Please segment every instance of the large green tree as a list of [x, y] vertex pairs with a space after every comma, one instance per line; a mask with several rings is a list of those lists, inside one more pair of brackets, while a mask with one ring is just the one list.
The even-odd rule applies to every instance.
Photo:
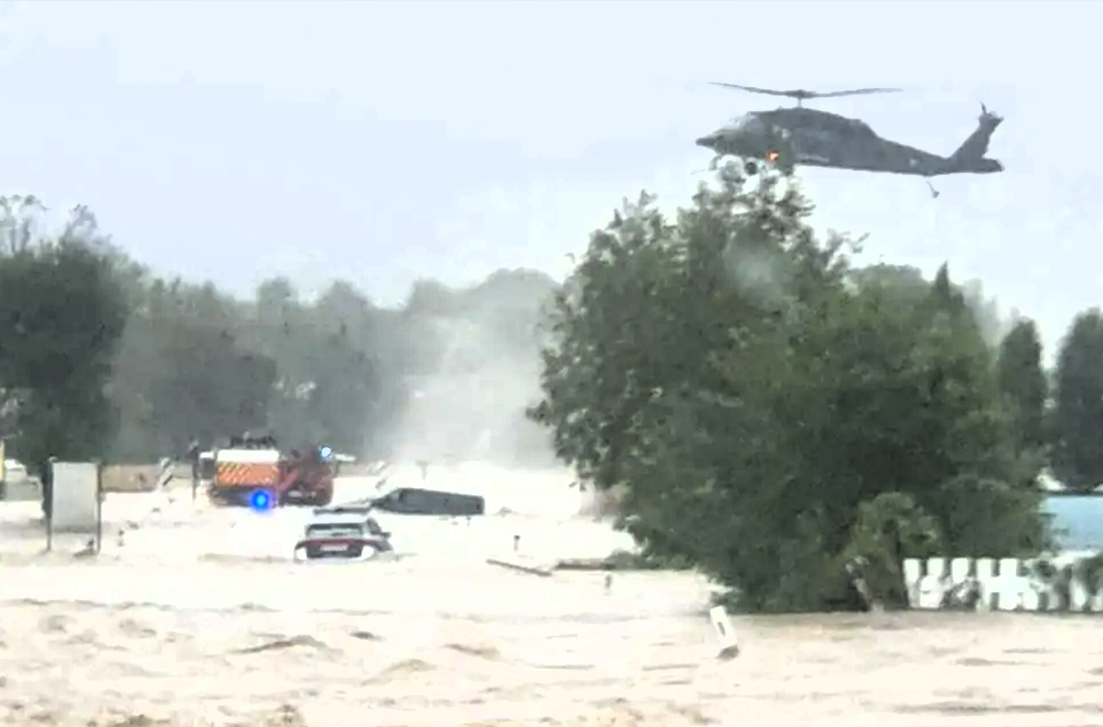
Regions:
[[126, 297], [117, 286], [112, 265], [112, 252], [87, 209], [77, 208], [59, 235], [37, 234], [33, 220], [41, 210], [34, 198], [4, 198], [0, 203], [7, 216], [0, 223], [8, 238], [0, 263], [0, 385], [3, 389], [13, 452], [33, 467], [40, 467], [48, 457], [81, 458], [100, 456], [114, 437], [117, 424], [116, 411], [106, 392], [113, 362], [127, 314]]
[[1051, 421], [1052, 466], [1055, 476], [1069, 488], [1080, 491], [1088, 491], [1103, 483], [1103, 316], [1097, 308], [1077, 314], [1061, 345], [1055, 373], [1055, 403]]
[[970, 309], [944, 267], [932, 284], [907, 275], [907, 288], [891, 269], [855, 274], [845, 256], [846, 239], [818, 240], [806, 221], [811, 209], [790, 177], [766, 177], [750, 188], [728, 167], [717, 189], [705, 189], [671, 222], [646, 198], [618, 213], [607, 228], [593, 235], [587, 252], [556, 304], [543, 378], [544, 398], [531, 415], [552, 428], [559, 454], [602, 488], [626, 486], [623, 525], [654, 554], [687, 559], [739, 593], [744, 607], [768, 609], [819, 608], [836, 596], [844, 559], [863, 556], [886, 570], [880, 581], [897, 585], [885, 596], [900, 598], [898, 563], [903, 556], [927, 554], [940, 543], [954, 552], [1002, 555], [1040, 547], [1043, 535], [1036, 492], [1013, 486], [1022, 476], [1007, 412], [994, 375], [994, 360]]

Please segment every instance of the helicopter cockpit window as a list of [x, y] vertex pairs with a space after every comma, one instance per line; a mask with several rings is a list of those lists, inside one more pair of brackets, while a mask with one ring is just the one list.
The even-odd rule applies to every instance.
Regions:
[[761, 120], [753, 114], [746, 114], [732, 120], [728, 127], [728, 131], [754, 131], [762, 126]]
[[863, 136], [873, 136], [874, 133], [869, 125], [859, 120], [852, 119], [849, 120], [852, 134]]
[[822, 128], [830, 131], [834, 133], [843, 134], [852, 137], [866, 137], [874, 135], [872, 129], [865, 123], [860, 120], [825, 114], [818, 119], [818, 125]]

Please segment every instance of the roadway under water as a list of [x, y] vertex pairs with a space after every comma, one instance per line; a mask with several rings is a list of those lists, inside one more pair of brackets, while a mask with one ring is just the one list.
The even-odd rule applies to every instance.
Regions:
[[[726, 725], [1092, 727], [1103, 724], [1103, 622], [1091, 617], [927, 613], [735, 618], [743, 654], [728, 663], [716, 659], [717, 644], [706, 614], [708, 587], [699, 577], [682, 573], [616, 574], [608, 591], [601, 573], [564, 573], [538, 578], [488, 566], [485, 557], [511, 552], [513, 535], [521, 535], [521, 549], [538, 560], [604, 554], [626, 542], [605, 525], [570, 515], [578, 496], [549, 483], [532, 485], [518, 502], [487, 503], [511, 512], [467, 521], [381, 515], [400, 556], [373, 562], [296, 564], [289, 550], [310, 511], [286, 509], [264, 514], [194, 505], [182, 490], [173, 504], [145, 495], [114, 495], [107, 501], [108, 537], [99, 559], [73, 558], [81, 543], [60, 538], [53, 554], [41, 556], [41, 535], [30, 524], [34, 505], [0, 503], [0, 725], [308, 725], [312, 727], [545, 725], [638, 726]], [[363, 496], [365, 481], [343, 481], [337, 499]], [[116, 543], [116, 530], [128, 522], [139, 525]]]

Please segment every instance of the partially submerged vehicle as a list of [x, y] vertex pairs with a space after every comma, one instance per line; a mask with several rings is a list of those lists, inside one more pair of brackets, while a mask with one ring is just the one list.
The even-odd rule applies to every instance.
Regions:
[[303, 536], [296, 544], [294, 550], [296, 554], [303, 552], [308, 560], [330, 557], [351, 558], [393, 552], [389, 535], [370, 514], [371, 505], [361, 504], [357, 505], [343, 505], [315, 508], [313, 518], [306, 527]]
[[379, 510], [399, 514], [435, 515], [442, 516], [464, 516], [485, 515], [485, 499], [481, 496], [413, 487], [397, 487], [371, 500], [371, 505]]

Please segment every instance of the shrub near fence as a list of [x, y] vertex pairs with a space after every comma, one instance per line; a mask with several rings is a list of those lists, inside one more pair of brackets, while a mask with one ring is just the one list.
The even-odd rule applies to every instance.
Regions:
[[1066, 553], [1049, 559], [934, 558], [905, 560], [903, 564], [905, 584], [908, 590], [910, 607], [917, 609], [948, 609], [962, 606], [961, 595], [972, 590], [976, 593], [975, 607], [1007, 611], [1065, 611], [1103, 613], [1103, 554], [1083, 553]]

